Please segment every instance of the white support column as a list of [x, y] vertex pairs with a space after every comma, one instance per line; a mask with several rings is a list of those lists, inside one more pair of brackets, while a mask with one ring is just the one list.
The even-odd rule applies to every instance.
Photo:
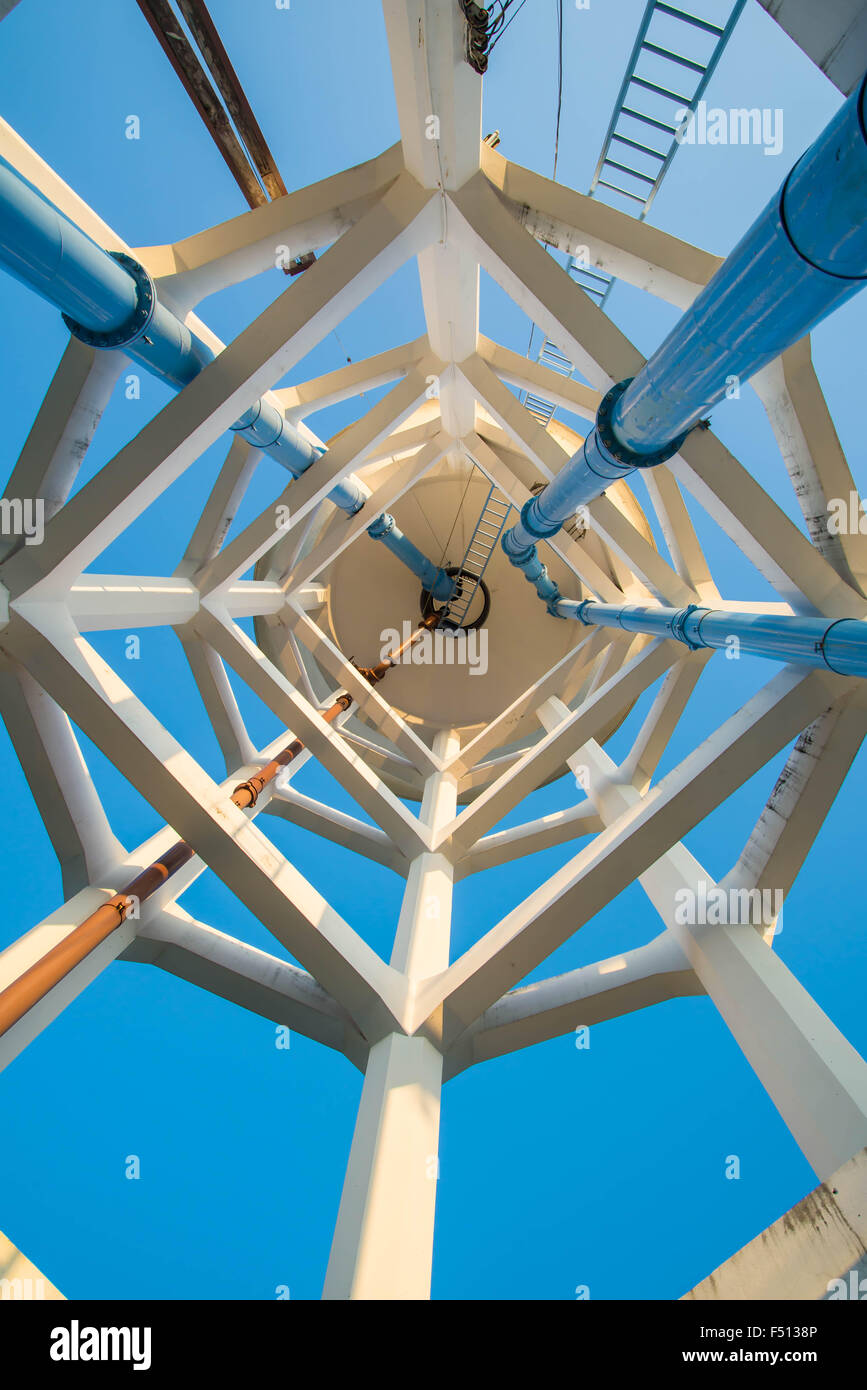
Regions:
[[[438, 1136], [443, 1061], [439, 1049], [424, 1035], [409, 1037], [395, 1031], [371, 1048], [323, 1294], [326, 1299], [427, 1299], [430, 1295], [434, 1218], [438, 1172]], [[453, 872], [449, 861], [440, 854], [422, 853], [411, 864], [390, 965], [404, 973], [411, 993], [416, 982], [448, 968]], [[427, 778], [420, 818], [435, 832], [454, 817], [457, 801], [457, 780], [446, 771]], [[445, 763], [455, 755], [460, 744], [456, 734], [445, 730], [436, 736], [433, 753]]]
[[[645, 871], [639, 881], [720, 1014], [817, 1176], [823, 1181], [867, 1143], [867, 1064], [750, 923], [731, 925], [684, 925], [677, 920], [678, 895], [685, 890], [695, 894], [703, 880], [706, 893], [718, 885], [682, 843], [676, 844]], [[634, 787], [618, 780], [616, 765], [593, 740], [573, 759], [587, 770], [588, 794], [607, 825], [642, 800]], [[569, 712], [553, 699], [539, 712], [545, 727], [555, 727]]]
[[[124, 364], [129, 362], [120, 352], [97, 352], [75, 338], [70, 338], [20, 455], [5, 486], [5, 497], [39, 499], [44, 503], [44, 520], [49, 520], [65, 503]], [[0, 558], [4, 559], [22, 544], [21, 538], [3, 536], [0, 540]]]
[[[428, 190], [458, 189], [479, 170], [481, 153], [482, 79], [465, 61], [466, 23], [458, 5], [446, 5], [440, 0], [384, 0], [383, 10], [390, 51], [402, 146], [407, 170]], [[419, 254], [418, 263], [424, 311], [431, 348], [445, 363], [458, 362], [477, 349], [480, 277], [478, 259], [450, 236], [446, 204], [443, 196], [441, 236]], [[475, 400], [464, 379], [453, 373], [444, 373], [439, 386], [444, 428], [457, 439], [474, 429]]]

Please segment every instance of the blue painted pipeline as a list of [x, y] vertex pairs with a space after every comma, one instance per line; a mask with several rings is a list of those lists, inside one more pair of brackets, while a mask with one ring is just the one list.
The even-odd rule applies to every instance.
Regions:
[[634, 604], [622, 606], [561, 599], [556, 605], [557, 616], [575, 619], [587, 625], [600, 625], [677, 640], [694, 650], [705, 648], [735, 650], [739, 653], [801, 665], [826, 668], [845, 675], [867, 677], [867, 622], [856, 619], [829, 620], [825, 618], [791, 615], [746, 613], [704, 608], [693, 605], [680, 609], [669, 607], [648, 607]]
[[454, 596], [457, 584], [444, 570], [435, 566], [404, 534], [397, 525], [393, 516], [383, 512], [368, 529], [368, 536], [379, 541], [418, 577], [423, 586], [437, 601], [446, 602]]
[[[71, 333], [95, 348], [119, 350], [176, 389], [185, 387], [216, 356], [211, 349], [158, 300], [153, 282], [146, 270], [128, 255], [105, 252], [7, 164], [0, 159], [0, 265], [60, 310]], [[307, 440], [274, 406], [259, 398], [230, 428], [273, 458], [297, 478], [325, 451]], [[456, 582], [435, 566], [397, 528], [392, 517], [383, 514], [368, 532], [381, 541], [414, 573], [437, 601], [446, 602], [455, 594]], [[328, 498], [349, 515], [361, 510], [371, 490], [352, 474], [334, 486]]]
[[724, 397], [729, 377], [745, 381], [867, 284], [867, 75], [819, 137], [796, 164], [778, 192], [636, 377], [616, 384], [601, 403], [594, 427], [582, 446], [544, 491], [525, 505], [518, 523], [503, 535], [502, 546], [513, 563], [524, 570], [533, 560], [536, 541], [554, 535], [579, 506], [599, 496], [611, 481], [670, 458], [702, 416]]
[[[128, 255], [105, 252], [12, 169], [0, 159], [0, 265], [61, 311], [68, 328], [76, 337], [97, 348], [122, 350], [133, 360], [178, 390], [185, 386], [216, 356], [211, 349], [158, 300], [151, 276]], [[297, 431], [275, 407], [260, 398], [230, 428], [281, 463], [295, 478], [299, 476], [325, 452]], [[351, 514], [361, 509], [371, 492], [362, 482], [350, 474], [329, 493], [330, 501]]]

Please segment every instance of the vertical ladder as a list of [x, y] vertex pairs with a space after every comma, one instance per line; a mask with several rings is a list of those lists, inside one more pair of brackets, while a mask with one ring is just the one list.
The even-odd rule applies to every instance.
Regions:
[[[676, 112], [694, 112], [717, 66], [746, 1], [735, 0], [725, 25], [716, 24], [660, 0], [648, 0], [588, 194], [592, 195], [601, 186], [639, 205], [638, 220], [645, 219], [678, 147], [684, 117], [675, 123]], [[709, 51], [705, 42], [691, 57], [680, 51], [688, 35], [694, 40], [695, 33], [713, 39]], [[640, 132], [632, 122], [653, 132], [639, 139]], [[626, 174], [627, 186], [609, 180]], [[627, 147], [628, 153], [622, 155], [619, 148], [612, 153], [612, 145]], [[647, 91], [656, 99], [648, 111]], [[668, 143], [659, 140], [659, 132], [669, 137]], [[660, 24], [668, 38], [663, 44]], [[646, 71], [637, 72], [642, 62]]]
[[461, 565], [462, 581], [459, 595], [447, 605], [447, 613], [442, 622], [443, 626], [459, 630], [466, 620], [483, 576], [505, 526], [512, 504], [491, 485], [480, 514], [471, 536]]
[[[592, 197], [603, 187], [639, 205], [638, 220], [645, 219], [678, 147], [681, 124], [671, 124], [677, 111], [695, 112], [747, 0], [735, 0], [724, 25], [716, 24], [660, 0], [648, 0], [588, 194]], [[605, 305], [616, 278], [570, 256], [564, 269], [601, 308]], [[681, 48], [686, 34], [708, 36], [714, 40], [710, 49], [690, 57], [662, 43], [661, 25]], [[537, 360], [571, 378], [575, 367], [546, 336]], [[543, 427], [547, 427], [557, 407], [537, 394], [525, 391], [521, 401]], [[636, 181], [631, 188], [612, 183], [605, 176], [613, 170]], [[614, 144], [626, 146], [630, 150], [631, 165], [611, 157]], [[650, 73], [637, 71], [640, 60], [655, 64]], [[682, 80], [685, 71], [693, 77], [691, 93], [678, 90], [691, 82]], [[660, 131], [670, 137], [667, 148], [658, 149]], [[643, 133], [632, 122], [651, 129], [654, 136], [637, 137]], [[651, 92], [650, 104], [641, 94]], [[645, 109], [656, 99], [654, 111]]]
[[[547, 337], [536, 360], [567, 378], [574, 372], [574, 365]], [[555, 404], [528, 391], [524, 395], [523, 404], [543, 428], [546, 428], [555, 411]]]

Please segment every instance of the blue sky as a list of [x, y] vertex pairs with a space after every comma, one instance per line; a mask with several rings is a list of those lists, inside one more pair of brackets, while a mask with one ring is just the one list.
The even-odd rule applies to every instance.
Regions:
[[[0, 1076], [0, 1226], [69, 1297], [272, 1298], [281, 1284], [296, 1298], [319, 1297], [362, 1078], [345, 1060], [295, 1035], [288, 1052], [276, 1049], [273, 1026], [150, 967], [115, 964]], [[709, 1000], [690, 998], [596, 1028], [586, 1052], [569, 1036], [469, 1071], [445, 1089], [434, 1298], [570, 1298], [585, 1284], [594, 1298], [676, 1298], [815, 1185], [809, 1168]], [[134, 247], [175, 240], [244, 211], [240, 195], [135, 4], [108, 0], [25, 0], [0, 26], [0, 114]], [[399, 138], [379, 0], [294, 0], [286, 11], [267, 1], [213, 0], [210, 8], [290, 190], [373, 156]], [[724, 255], [840, 103], [839, 93], [751, 0], [706, 96], [711, 105], [781, 108], [785, 148], [777, 159], [752, 146], [681, 148], [650, 216], [654, 225]], [[865, 791], [863, 760], [857, 761], [787, 902], [778, 952], [859, 1051], [867, 1042], [861, 992], [867, 969], [860, 894], [860, 809]], [[589, 184], [644, 0], [593, 0], [585, 11], [565, 2], [563, 108], [558, 179], [583, 191]], [[555, 0], [529, 0], [492, 56], [485, 92], [485, 130], [499, 128], [506, 157], [551, 175], [556, 91]], [[0, 276], [3, 365], [0, 383], [5, 473], [18, 455], [67, 339], [58, 314], [8, 277]], [[395, 876], [271, 817], [259, 825], [378, 951], [389, 951], [403, 886]], [[13, 814], [0, 853], [5, 895], [0, 947], [14, 940], [62, 900], [56, 861], [5, 733], [0, 754]], [[123, 633], [94, 634], [93, 644], [214, 777], [223, 766], [174, 634], [148, 628], [138, 663], [123, 660]], [[227, 449], [222, 439], [93, 568], [171, 574]], [[303, 361], [287, 379], [300, 381], [418, 335], [423, 325], [416, 270], [408, 265]], [[860, 413], [867, 303], [862, 296], [814, 332], [814, 360], [858, 485], [865, 481]], [[456, 890], [454, 948], [457, 953], [571, 856], [567, 847], [468, 880]], [[662, 774], [771, 676], [767, 663], [714, 659], [663, 759]], [[713, 414], [716, 431], [800, 526], [800, 512], [760, 404], [749, 389]], [[639, 887], [632, 885], [537, 972], [538, 979], [643, 943], [659, 929]], [[739, 854], [784, 759], [777, 757], [686, 839], [711, 874], [722, 875]], [[167, 402], [169, 392], [145, 377], [140, 401], [113, 398], [78, 481], [85, 482]], [[119, 839], [134, 847], [162, 822], [85, 738], [81, 743]], [[279, 955], [273, 937], [208, 873], [182, 899], [199, 918]], [[227, 342], [287, 286], [276, 270], [203, 303], [200, 314]], [[614, 320], [648, 354], [676, 319], [675, 309], [619, 283], [608, 305]], [[744, 556], [691, 507], [716, 578], [727, 598], [773, 597]], [[482, 331], [524, 352], [530, 325], [494, 284], [482, 278]], [[240, 528], [281, 490], [285, 474], [265, 458], [235, 525]], [[574, 786], [568, 777], [531, 796], [514, 821], [569, 805]], [[312, 762], [297, 786], [358, 814], [358, 807]], [[323, 411], [310, 422], [325, 439], [369, 407], [372, 396]], [[272, 715], [235, 683], [254, 738], [263, 743], [281, 732]], [[611, 755], [626, 753], [648, 701], [641, 701], [610, 745]], [[724, 1179], [726, 1155], [741, 1156], [741, 1180]], [[141, 1156], [141, 1180], [124, 1179], [124, 1158]], [[123, 138], [127, 115], [141, 117], [141, 140]]]

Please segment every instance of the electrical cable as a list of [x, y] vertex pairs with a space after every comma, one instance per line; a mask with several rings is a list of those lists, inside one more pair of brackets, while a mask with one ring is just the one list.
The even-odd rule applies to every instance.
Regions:
[[551, 180], [556, 181], [559, 152], [559, 143], [563, 88], [563, 0], [558, 0], [558, 90], [556, 114], [553, 172]]
[[[488, 46], [488, 56], [507, 29], [520, 12], [527, 0], [521, 0], [517, 8], [511, 16], [498, 30], [494, 39]], [[503, 0], [503, 8], [501, 18], [510, 7], [514, 0]]]
[[447, 551], [459, 519], [470, 484], [473, 479], [475, 471], [475, 464], [473, 464], [470, 470], [465, 487], [458, 506], [452, 526], [441, 554], [437, 567], [437, 569], [442, 569], [446, 557]]
[[[468, 26], [467, 45], [467, 60], [477, 73], [483, 74], [487, 69], [489, 56], [506, 30], [523, 7], [527, 0], [496, 0], [487, 9], [471, 0], [459, 0]], [[517, 7], [510, 15], [509, 12], [517, 2]]]

